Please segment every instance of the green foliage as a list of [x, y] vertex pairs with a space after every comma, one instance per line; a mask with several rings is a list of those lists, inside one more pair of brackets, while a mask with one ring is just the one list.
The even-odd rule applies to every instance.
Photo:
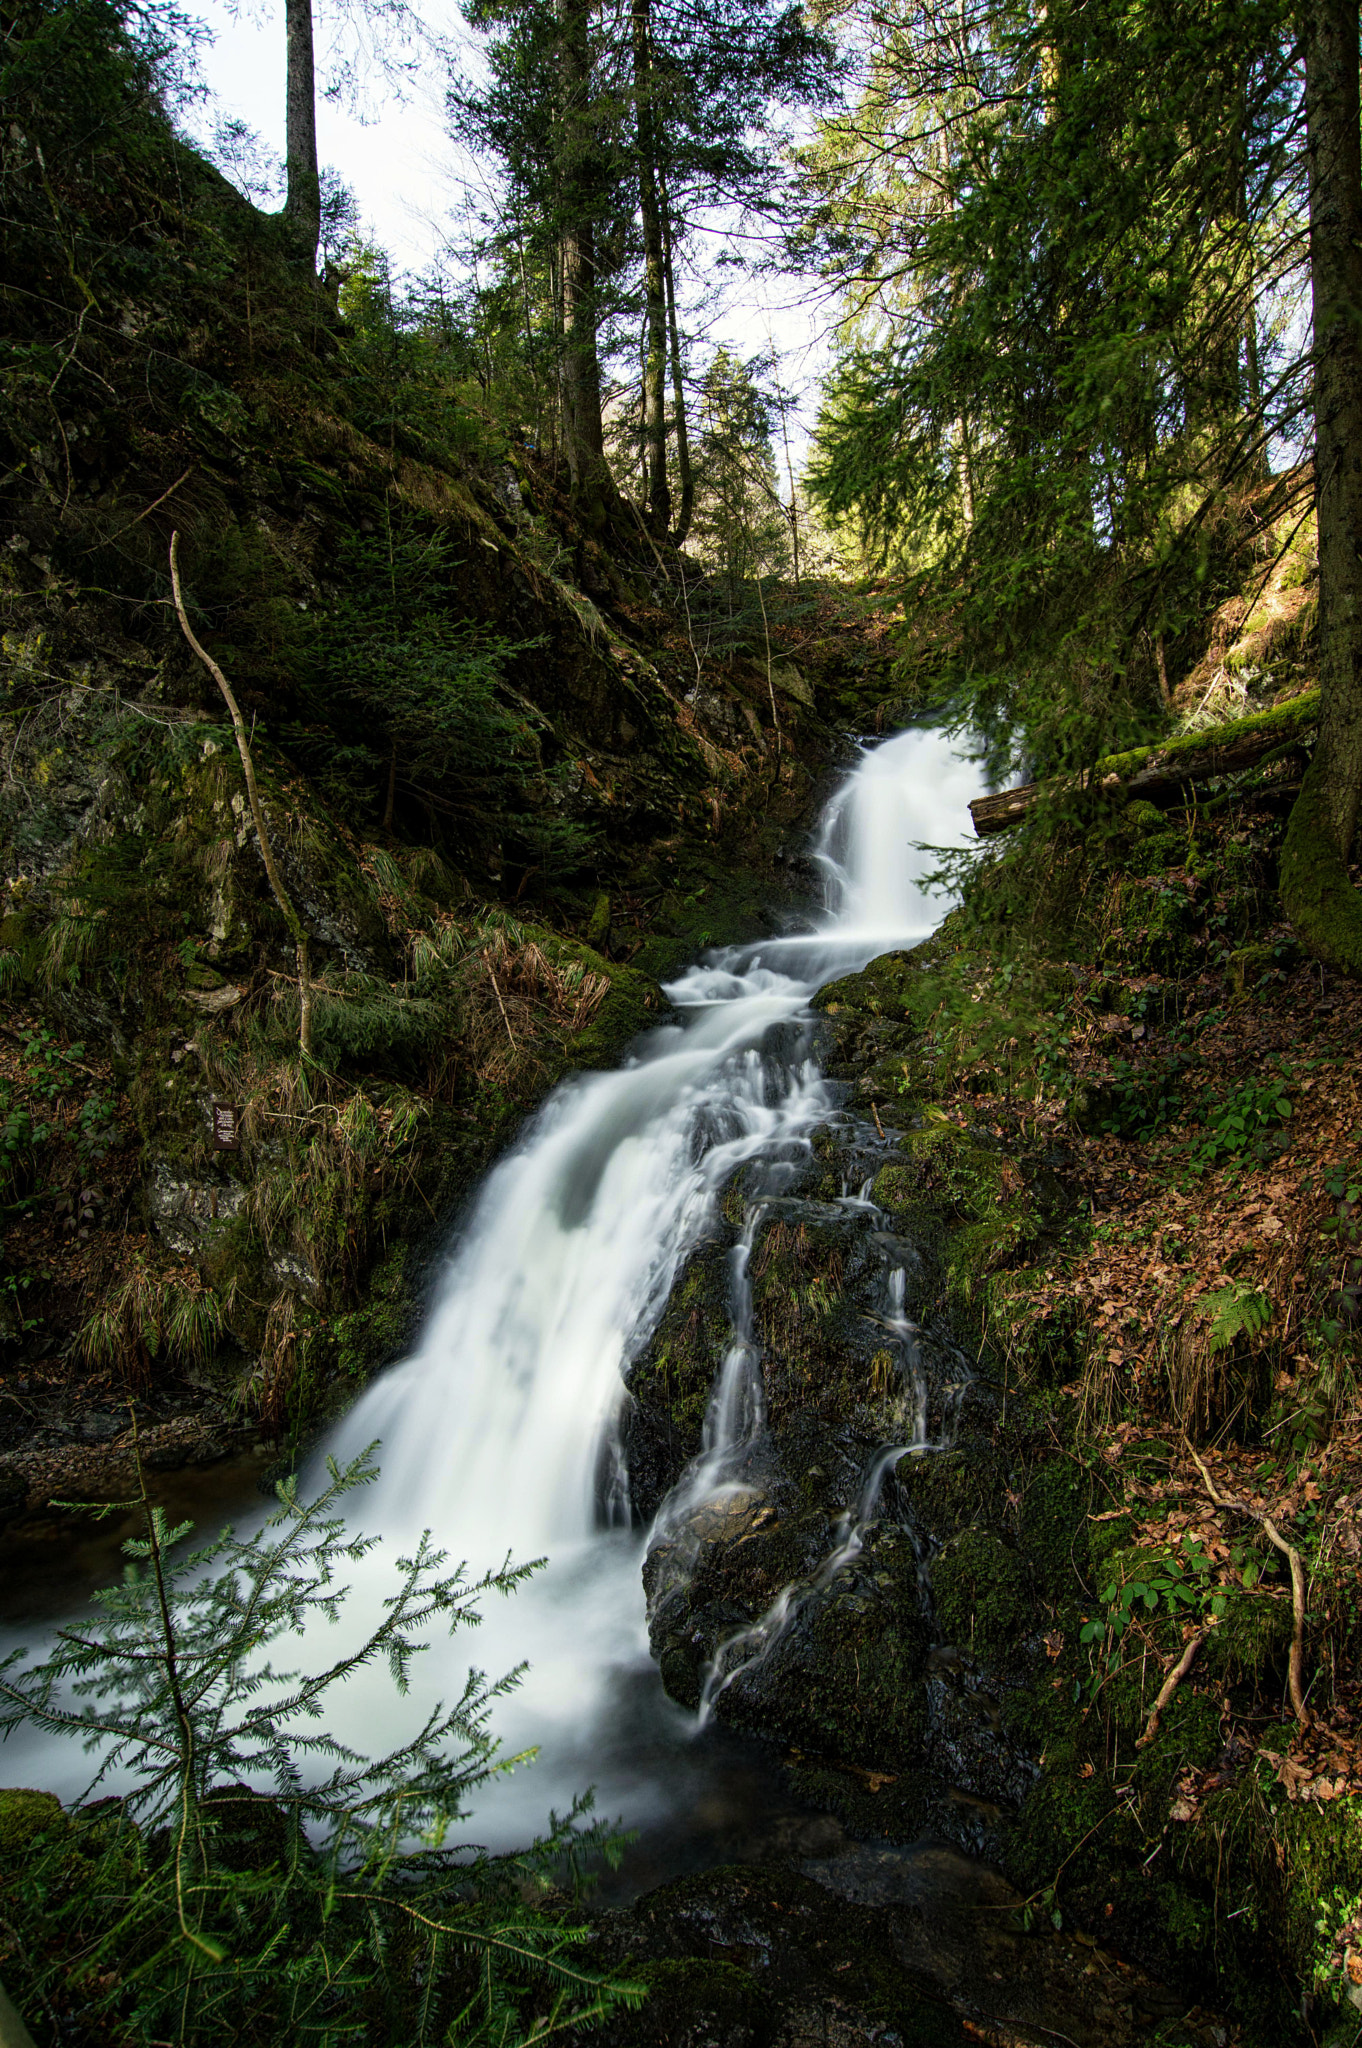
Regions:
[[128, 2043], [276, 2043], [286, 2038], [416, 2048], [442, 2041], [513, 2045], [596, 2020], [642, 1993], [585, 1968], [575, 1956], [586, 1930], [531, 1903], [551, 1872], [613, 1848], [600, 1826], [584, 1825], [585, 1801], [521, 1856], [496, 1859], [449, 1842], [472, 1792], [522, 1759], [499, 1759], [486, 1719], [519, 1673], [491, 1682], [471, 1671], [455, 1705], [434, 1707], [411, 1739], [380, 1758], [364, 1757], [324, 1731], [326, 1695], [362, 1669], [386, 1663], [400, 1694], [428, 1630], [474, 1623], [481, 1597], [511, 1593], [532, 1567], [509, 1567], [474, 1580], [423, 1537], [397, 1570], [379, 1622], [332, 1665], [312, 1673], [276, 1668], [270, 1656], [339, 1618], [352, 1572], [375, 1543], [348, 1530], [338, 1507], [343, 1494], [375, 1477], [367, 1456], [338, 1469], [314, 1501], [300, 1502], [294, 1481], [279, 1486], [279, 1509], [258, 1533], [175, 1555], [190, 1525], [172, 1529], [140, 1488], [146, 1535], [125, 1545], [129, 1566], [84, 1624], [60, 1630], [41, 1663], [16, 1650], [0, 1666], [0, 1731], [29, 1726], [97, 1751], [96, 1785], [116, 1773], [132, 1787], [113, 1802], [40, 1815], [25, 1852], [4, 1871], [5, 1915], [21, 1960], [8, 1985], [36, 2025], [103, 2027]]
[[[116, 1103], [98, 1086], [92, 1089], [81, 1059], [86, 1047], [78, 1042], [63, 1049], [52, 1031], [39, 1027], [20, 1033], [21, 1062], [16, 1079], [0, 1081], [0, 1211], [19, 1213], [32, 1207], [44, 1191], [45, 1179], [69, 1144], [81, 1175], [89, 1179], [118, 1139]], [[74, 1120], [58, 1116], [59, 1107], [76, 1092], [83, 1096]]]
[[945, 11], [877, 25], [859, 104], [827, 125], [803, 159], [819, 212], [813, 240], [843, 292], [845, 341], [820, 422], [812, 485], [826, 513], [871, 564], [900, 572], [907, 599], [906, 655], [917, 684], [961, 705], [1005, 752], [1024, 742], [1033, 774], [1086, 765], [1160, 716], [1164, 645], [1191, 650], [1206, 610], [1231, 588], [1234, 523], [1221, 497], [1261, 479], [1265, 438], [1297, 417], [1307, 366], [1287, 315], [1303, 204], [1297, 76], [1279, 61], [1292, 32], [1284, 0], [1144, 7], [1106, 0], [1096, 5], [1039, 10], [991, 4], [962, 41]]
[[447, 537], [424, 523], [394, 519], [385, 505], [379, 533], [349, 533], [340, 542], [335, 566], [342, 595], [316, 627], [313, 679], [304, 693], [305, 722], [290, 735], [335, 801], [382, 810], [390, 774], [404, 797], [411, 791], [448, 811], [452, 801], [473, 821], [485, 821], [516, 795], [528, 766], [537, 765], [537, 748], [523, 714], [511, 714], [496, 692], [509, 660], [538, 642], [510, 643], [468, 619], [451, 615], [450, 598], [459, 566]]
[[130, 1390], [147, 1386], [158, 1360], [191, 1366], [206, 1364], [216, 1348], [225, 1328], [224, 1308], [213, 1291], [177, 1278], [155, 1275], [140, 1260], [80, 1328], [76, 1340], [77, 1356], [90, 1368], [115, 1370]]
[[1273, 1319], [1273, 1305], [1269, 1296], [1241, 1282], [1231, 1282], [1227, 1287], [1211, 1291], [1201, 1298], [1199, 1307], [1211, 1316], [1207, 1341], [1212, 1352], [1231, 1348], [1241, 1336], [1251, 1341], [1259, 1337]]
[[[1079, 1642], [1090, 1651], [1091, 1672], [1087, 1690], [1094, 1698], [1105, 1681], [1119, 1673], [1123, 1662], [1121, 1638], [1136, 1619], [1141, 1606], [1150, 1618], [1161, 1612], [1171, 1617], [1225, 1616], [1227, 1599], [1216, 1585], [1211, 1561], [1196, 1538], [1183, 1536], [1180, 1552], [1140, 1553], [1139, 1570], [1127, 1578], [1110, 1580], [1099, 1595], [1105, 1614], [1083, 1620]], [[1075, 1698], [1082, 1689], [1075, 1681]]]
[[1101, 1130], [1120, 1139], [1145, 1142], [1164, 1130], [1184, 1113], [1184, 1082], [1192, 1063], [1185, 1054], [1137, 1067], [1126, 1059], [1113, 1062], [1111, 1080], [1096, 1123]]
[[749, 635], [761, 643], [761, 606], [743, 603], [745, 585], [758, 576], [784, 573], [789, 563], [788, 524], [776, 485], [770, 408], [753, 377], [751, 368], [720, 347], [709, 365], [702, 388], [699, 437], [694, 456], [696, 498], [693, 537], [698, 554], [715, 575], [730, 614], [742, 606]]
[[380, 444], [401, 446], [422, 457], [458, 465], [474, 453], [487, 462], [505, 459], [508, 435], [520, 433], [534, 406], [525, 356], [519, 295], [509, 274], [489, 284], [464, 282], [452, 288], [439, 278], [403, 292], [394, 287], [386, 254], [354, 239], [341, 251], [339, 309], [346, 326], [343, 343], [346, 388], [356, 422]]
[[1260, 1083], [1249, 1081], [1229, 1096], [1201, 1108], [1203, 1135], [1193, 1144], [1192, 1164], [1201, 1169], [1250, 1159], [1262, 1161], [1272, 1156], [1274, 1135], [1292, 1114], [1292, 1105], [1279, 1078]]

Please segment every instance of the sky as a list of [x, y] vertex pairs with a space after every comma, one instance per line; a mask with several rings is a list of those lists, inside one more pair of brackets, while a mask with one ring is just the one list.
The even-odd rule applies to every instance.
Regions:
[[[364, 234], [387, 251], [396, 271], [416, 275], [457, 248], [483, 170], [457, 147], [447, 133], [443, 111], [443, 74], [433, 64], [404, 84], [400, 100], [376, 73], [369, 79], [364, 112], [318, 95], [319, 163], [334, 166], [357, 198]], [[782, 390], [793, 406], [789, 432], [795, 469], [801, 469], [817, 409], [817, 384], [827, 361], [826, 314], [809, 301], [812, 280], [744, 279], [715, 269], [692, 305], [707, 344], [727, 346], [746, 358], [776, 346]], [[199, 0], [194, 10], [213, 38], [200, 54], [199, 67], [209, 97], [185, 116], [185, 126], [206, 145], [221, 121], [237, 119], [257, 136], [269, 158], [279, 165], [284, 157], [284, 29], [282, 0], [246, 0], [236, 9], [221, 0]], [[476, 38], [462, 23], [452, 2], [438, 11], [441, 33], [457, 30], [471, 70], [478, 65]], [[319, 69], [327, 39], [327, 11], [319, 6]], [[777, 457], [783, 472], [785, 455], [777, 439]]]

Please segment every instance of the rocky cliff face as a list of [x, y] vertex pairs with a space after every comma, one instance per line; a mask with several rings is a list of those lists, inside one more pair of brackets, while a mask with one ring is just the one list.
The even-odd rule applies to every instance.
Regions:
[[[1334, 2042], [1347, 2038], [1359, 1833], [1338, 1773], [1351, 1755], [1349, 1677], [1311, 1729], [1281, 1729], [1291, 1627], [1285, 1587], [1264, 1587], [1234, 1522], [1211, 1523], [1203, 1472], [1169, 1443], [1165, 1409], [1149, 1395], [1144, 1424], [1092, 1407], [1092, 1389], [1133, 1356], [1142, 1375], [1167, 1349], [1152, 1298], [1126, 1310], [1122, 1351], [1112, 1350], [1110, 1300], [1086, 1291], [1085, 1266], [1126, 1257], [1129, 1284], [1149, 1271], [1144, 1232], [1094, 1215], [1099, 1174], [1150, 1173], [1149, 1213], [1166, 1232], [1167, 1182], [1126, 1143], [1086, 1135], [1096, 1083], [1071, 1077], [1069, 1106], [1038, 1113], [1039, 1088], [1009, 1117], [1005, 1040], [982, 1010], [1007, 998], [998, 968], [955, 917], [926, 948], [885, 957], [818, 996], [820, 1056], [843, 1090], [838, 1112], [762, 1181], [733, 1180], [713, 1240], [695, 1253], [630, 1381], [629, 1455], [636, 1502], [646, 1520], [680, 1478], [681, 1492], [655, 1523], [646, 1570], [653, 1648], [672, 1697], [762, 1737], [782, 1761], [789, 1794], [894, 1860], [925, 1838], [988, 1857], [1014, 1884], [1007, 1925], [1029, 1929], [1055, 1967], [1072, 1932], [1120, 1952], [1093, 1962], [1114, 1981], [1136, 1958], [1170, 1987], [1227, 2007], [1247, 2042], [1301, 2038], [1298, 1996]], [[718, 1500], [687, 1509], [683, 1476], [713, 1441], [712, 1387], [736, 1341], [759, 1361], [763, 1414]], [[746, 1941], [726, 1874], [653, 1895], [648, 1918], [684, 1953], [702, 1904], [722, 1940]], [[1310, 1598], [1316, 1641], [1336, 1644], [1344, 1671], [1355, 1632], [1355, 1567], [1320, 1550]], [[1295, 1028], [1314, 997], [1303, 973], [1264, 993], [1261, 1018], [1238, 1008], [1237, 1038]], [[1330, 1453], [1309, 1454], [1340, 1502], [1336, 1541], [1349, 1552], [1356, 1427], [1340, 1421]], [[758, 2017], [733, 2018], [731, 2039], [799, 2038], [801, 2001], [823, 1995], [790, 1986]], [[668, 2040], [700, 2039], [722, 1987], [698, 1963]], [[1299, 1449], [1276, 1469], [1263, 1443], [1235, 1453], [1238, 1486], [1302, 1486]], [[1032, 2022], [1077, 2041], [1104, 2037], [1079, 1996], [1031, 2008]], [[796, 1859], [827, 1895], [849, 1883], [846, 1840]], [[1261, 1398], [1261, 1371], [1247, 1342], [1231, 1361], [1239, 1405]], [[1231, 2025], [1184, 2008], [1170, 2038], [1235, 2039]], [[972, 1044], [994, 1030], [976, 1066], [949, 1052], [953, 1015]], [[1089, 982], [1077, 971], [1059, 1005], [1066, 1022]], [[1322, 1246], [1350, 1224], [1346, 1205], [1322, 1220]], [[1237, 1892], [1226, 1912], [1224, 1855], [1231, 1842]], [[1217, 984], [1204, 995], [1211, 1029], [1223, 1020]], [[1019, 1990], [1035, 1948], [1007, 1966]], [[1328, 1145], [1317, 1119], [1295, 1142]], [[1275, 1930], [1268, 1942], [1244, 1929], [1252, 1915]], [[1309, 1285], [1334, 1285], [1327, 1254]]]

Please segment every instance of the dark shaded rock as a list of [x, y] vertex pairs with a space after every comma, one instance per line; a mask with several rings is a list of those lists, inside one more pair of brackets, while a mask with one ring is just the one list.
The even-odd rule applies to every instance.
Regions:
[[637, 2014], [618, 2016], [598, 2038], [624, 2048], [709, 2048], [776, 2048], [776, 2044], [894, 2043], [896, 2048], [945, 2048], [970, 2036], [922, 1976], [896, 1959], [888, 1917], [849, 1904], [795, 1871], [728, 1867], [664, 1887], [600, 1922], [592, 1959], [647, 1985], [651, 1996]]
[[731, 1238], [706, 1242], [694, 1252], [674, 1285], [658, 1329], [626, 1378], [630, 1402], [623, 1421], [622, 1436], [635, 1520], [648, 1524], [687, 1463], [699, 1453], [704, 1419], [714, 1379], [732, 1336]]
[[930, 1566], [930, 1581], [938, 1622], [944, 1638], [954, 1647], [992, 1662], [1007, 1663], [1022, 1650], [1024, 1639], [1032, 1624], [1032, 1596], [1027, 1574], [1018, 1553], [994, 1532], [972, 1526], [959, 1532], [937, 1555]]
[[1075, 2048], [1133, 2048], [1156, 2037], [1216, 2048], [1228, 2038], [1212, 2017], [1088, 1939], [1041, 1922], [1032, 1932], [1024, 1925], [1022, 1897], [1000, 1876], [941, 1843], [921, 1842], [903, 1850], [844, 1841], [798, 1870], [776, 1867], [722, 1868], [658, 1888], [623, 1912], [599, 1916], [590, 1960], [647, 1986], [650, 1995], [638, 2013], [615, 2015], [597, 2038], [617, 2048], [844, 2048], [867, 2042], [902, 2048], [944, 2048], [982, 2040], [1001, 2045], [1057, 2039]]

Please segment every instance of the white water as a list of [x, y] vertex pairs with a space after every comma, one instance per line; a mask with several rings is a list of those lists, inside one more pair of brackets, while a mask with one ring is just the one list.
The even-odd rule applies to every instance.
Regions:
[[[511, 1847], [593, 1781], [602, 1812], [642, 1825], [688, 1794], [675, 1757], [694, 1720], [665, 1701], [648, 1659], [641, 1571], [643, 1536], [620, 1525], [621, 1482], [611, 1454], [624, 1371], [649, 1337], [681, 1265], [712, 1222], [717, 1192], [739, 1163], [795, 1153], [833, 1104], [831, 1092], [801, 1044], [797, 1026], [818, 986], [930, 933], [946, 907], [919, 880], [932, 864], [913, 843], [962, 844], [981, 777], [935, 732], [906, 732], [865, 753], [829, 803], [818, 848], [830, 906], [820, 931], [712, 955], [668, 988], [680, 1021], [652, 1033], [622, 1070], [564, 1083], [486, 1181], [453, 1250], [418, 1350], [362, 1396], [326, 1448], [341, 1461], [380, 1439], [381, 1479], [357, 1499], [364, 1527], [386, 1538], [362, 1568], [342, 1628], [321, 1647], [336, 1657], [391, 1587], [389, 1560], [427, 1527], [444, 1550], [480, 1569], [546, 1554], [548, 1567], [512, 1600], [490, 1607], [476, 1636], [432, 1641], [406, 1701], [396, 1703], [385, 1671], [348, 1680], [330, 1732], [367, 1749], [389, 1748], [437, 1697], [457, 1697], [470, 1655], [493, 1676], [525, 1660], [527, 1679], [493, 1719], [508, 1751], [539, 1745], [540, 1762], [493, 1787], [476, 1814], [479, 1839]], [[737, 1332], [711, 1417], [710, 1463], [682, 1484], [722, 1487], [725, 1449], [750, 1436], [759, 1419], [760, 1367], [748, 1335]], [[76, 1782], [78, 1763], [11, 1741], [0, 1769], [58, 1789]]]

